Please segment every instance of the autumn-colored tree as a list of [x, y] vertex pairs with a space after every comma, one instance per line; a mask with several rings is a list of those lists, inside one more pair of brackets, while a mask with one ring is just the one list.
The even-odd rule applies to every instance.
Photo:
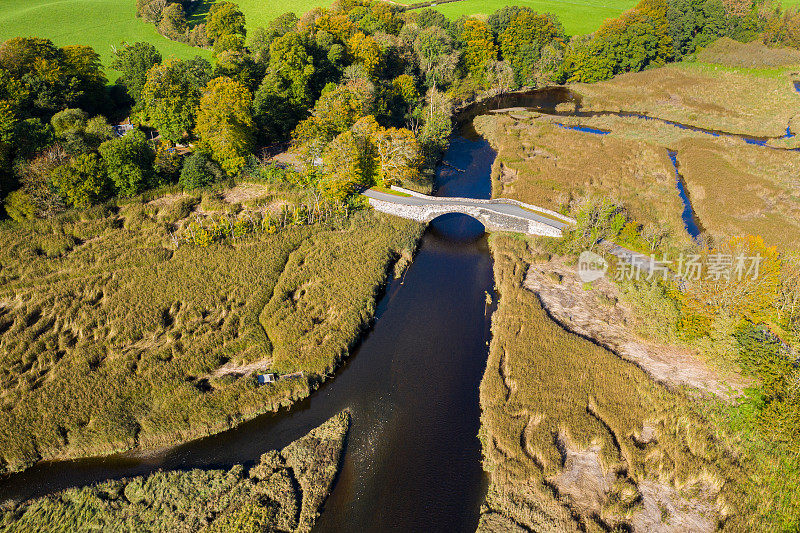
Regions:
[[90, 154], [82, 154], [74, 158], [70, 162], [55, 169], [52, 175], [52, 181], [70, 205], [80, 208], [88, 207], [106, 195], [108, 188], [108, 180], [104, 163], [95, 153]]
[[196, 121], [196, 132], [201, 142], [211, 153], [213, 157], [228, 174], [235, 174], [244, 166], [247, 155], [252, 152], [254, 137], [254, 124], [252, 116], [252, 94], [243, 84], [221, 76], [209, 82], [201, 98]]
[[497, 59], [498, 51], [492, 32], [488, 25], [484, 22], [476, 19], [469, 19], [464, 22], [460, 37], [463, 46], [462, 59], [465, 67], [471, 74], [481, 77], [485, 74], [486, 69], [490, 62]]
[[210, 39], [214, 42], [223, 36], [234, 34], [246, 35], [246, 28], [245, 17], [237, 5], [232, 2], [225, 1], [212, 4], [206, 18], [206, 33]]
[[361, 79], [340, 85], [326, 88], [312, 110], [312, 116], [298, 124], [293, 135], [299, 150], [309, 164], [319, 157], [327, 144], [333, 140], [336, 136], [348, 130], [361, 118], [373, 112], [375, 100], [375, 90], [373, 85], [368, 81]]
[[537, 77], [536, 67], [541, 55], [542, 48], [547, 45], [553, 43], [558, 47], [563, 46], [565, 37], [560, 24], [550, 15], [539, 14], [529, 11], [522, 11], [509, 23], [499, 38], [502, 55], [505, 60], [509, 62], [514, 71], [516, 84], [521, 86], [530, 85], [535, 85]]
[[104, 93], [106, 79], [100, 68], [99, 56], [90, 48], [85, 46], [72, 46], [59, 49], [50, 40], [37, 38], [14, 38], [0, 44], [0, 99], [13, 100], [17, 109], [42, 114], [51, 113], [69, 107], [98, 108]]
[[699, 279], [687, 279], [682, 301], [688, 313], [709, 318], [721, 313], [733, 318], [744, 319], [757, 323], [770, 320], [780, 296], [782, 262], [776, 247], [768, 247], [760, 236], [748, 236], [732, 239], [726, 244], [714, 250], [703, 250], [700, 263], [706, 266]]
[[373, 79], [377, 77], [383, 65], [383, 52], [378, 44], [373, 37], [359, 32], [353, 35], [350, 39], [348, 44], [351, 53], [355, 60], [363, 65], [368, 76]]

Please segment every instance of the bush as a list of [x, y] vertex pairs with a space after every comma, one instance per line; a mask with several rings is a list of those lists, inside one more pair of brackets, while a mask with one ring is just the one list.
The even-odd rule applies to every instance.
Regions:
[[205, 152], [195, 152], [185, 160], [184, 165], [179, 178], [179, 184], [185, 189], [194, 189], [208, 186], [222, 177], [222, 172]]

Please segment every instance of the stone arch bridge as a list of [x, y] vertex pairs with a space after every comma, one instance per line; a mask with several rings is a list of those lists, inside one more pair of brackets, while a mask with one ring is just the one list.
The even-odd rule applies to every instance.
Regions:
[[470, 216], [481, 222], [488, 231], [507, 231], [553, 237], [562, 237], [562, 229], [575, 225], [575, 220], [552, 211], [510, 199], [496, 199], [488, 200], [464, 198], [434, 197], [398, 187], [392, 187], [392, 192], [384, 192], [373, 189], [366, 190], [362, 193], [369, 198], [369, 202], [375, 210], [424, 223], [428, 223], [437, 217], [445, 214], [456, 213]]

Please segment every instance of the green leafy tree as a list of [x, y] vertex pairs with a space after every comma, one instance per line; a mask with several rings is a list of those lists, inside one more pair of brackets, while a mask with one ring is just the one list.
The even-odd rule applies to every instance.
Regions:
[[100, 68], [99, 56], [90, 48], [85, 46], [71, 46], [58, 49], [50, 40], [37, 38], [14, 38], [0, 44], [0, 99], [13, 100], [16, 108], [30, 114], [49, 114], [68, 107], [80, 107], [95, 108], [102, 104], [106, 81], [105, 77]]
[[66, 164], [58, 167], [53, 171], [52, 180], [54, 184], [70, 205], [80, 208], [88, 207], [106, 196], [108, 189], [108, 180], [104, 163], [96, 153], [79, 155]]
[[553, 43], [558, 47], [563, 46], [565, 37], [562, 27], [552, 16], [534, 13], [528, 10], [523, 10], [507, 24], [506, 28], [500, 35], [500, 48], [504, 59], [509, 62], [514, 72], [516, 84], [520, 86], [535, 85], [537, 77], [537, 65], [541, 57], [541, 52], [544, 46]]
[[245, 17], [237, 5], [231, 2], [224, 1], [212, 5], [206, 19], [206, 32], [209, 38], [214, 42], [226, 35], [239, 34], [243, 36], [246, 35], [246, 28]]
[[210, 81], [200, 101], [196, 125], [196, 132], [202, 143], [211, 153], [213, 157], [228, 174], [235, 174], [244, 166], [247, 156], [253, 150], [254, 134], [254, 124], [252, 114], [252, 95], [244, 85], [228, 78], [221, 77]]
[[143, 132], [135, 129], [118, 138], [107, 141], [100, 146], [99, 150], [110, 177], [119, 195], [124, 196], [133, 196], [154, 185], [154, 177], [153, 166], [155, 155]]
[[179, 179], [179, 183], [183, 189], [188, 190], [204, 187], [210, 185], [222, 177], [223, 173], [205, 152], [201, 151], [197, 151], [186, 158]]
[[206, 61], [199, 58], [191, 62], [171, 60], [153, 67], [147, 74], [147, 79], [142, 91], [141, 99], [143, 112], [148, 123], [158, 130], [162, 137], [172, 142], [176, 142], [192, 131], [203, 86], [208, 82], [210, 66]]
[[141, 101], [141, 94], [147, 79], [147, 73], [154, 66], [161, 63], [163, 57], [151, 43], [138, 42], [131, 45], [126, 45], [116, 51], [115, 58], [111, 65], [114, 69], [122, 73], [122, 81], [126, 87], [129, 95], [137, 104]]
[[455, 79], [459, 56], [454, 46], [452, 38], [448, 32], [437, 26], [431, 26], [419, 32], [413, 43], [413, 50], [421, 71], [425, 74], [425, 82], [430, 86], [436, 85], [440, 87], [450, 84]]
[[305, 38], [297, 33], [289, 32], [276, 39], [270, 47], [269, 67], [266, 76], [256, 92], [254, 102], [254, 112], [256, 120], [268, 141], [285, 139], [298, 122], [305, 116], [307, 108], [312, 104], [315, 96], [311, 82], [315, 72], [314, 60], [307, 48]]

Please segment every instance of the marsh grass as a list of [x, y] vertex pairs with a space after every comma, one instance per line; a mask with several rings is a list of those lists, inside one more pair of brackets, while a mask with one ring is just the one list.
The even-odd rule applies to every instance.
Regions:
[[800, 184], [797, 179], [800, 174], [800, 152], [775, 150], [739, 143], [731, 143], [715, 139], [695, 139], [678, 145], [678, 162], [694, 209], [706, 229], [721, 242], [732, 236], [761, 235], [769, 245], [776, 245], [783, 249], [797, 249], [800, 245]]
[[789, 48], [769, 48], [758, 40], [748, 43], [741, 43], [725, 36], [716, 40], [697, 54], [698, 61], [733, 68], [759, 69], [767, 75], [781, 71], [780, 67], [800, 67], [800, 50]]
[[[645, 487], [657, 487], [658, 497], [687, 502], [726, 531], [760, 530], [763, 512], [752, 514], [760, 504], [759, 496], [751, 496], [744, 491], [752, 479], [735, 457], [737, 452], [701, 412], [700, 403], [680, 391], [672, 391], [650, 380], [642, 370], [593, 343], [567, 331], [549, 318], [535, 294], [521, 287], [529, 263], [535, 260], [538, 245], [497, 233], [490, 240], [494, 261], [495, 277], [499, 293], [499, 306], [492, 319], [492, 339], [487, 369], [481, 384], [482, 427], [481, 432], [485, 467], [490, 472], [491, 482], [484, 523], [497, 513], [534, 530], [583, 528], [591, 531], [636, 522], [644, 511]], [[570, 453], [586, 453], [596, 451], [608, 489], [593, 508], [592, 493], [572, 495], [560, 491], [557, 479], [567, 468], [565, 461]], [[589, 487], [593, 481], [589, 471], [579, 478]]]
[[679, 241], [688, 241], [681, 218], [682, 204], [675, 186], [675, 175], [666, 150], [645, 142], [597, 135], [565, 129], [536, 118], [518, 120], [506, 115], [487, 115], [475, 118], [476, 129], [491, 143], [497, 154], [492, 174], [493, 197], [507, 197], [562, 212], [571, 212], [584, 198], [601, 197], [623, 204], [633, 219], [642, 224], [650, 222], [664, 228]]
[[583, 96], [583, 111], [623, 111], [640, 113], [698, 127], [759, 137], [781, 137], [786, 131], [787, 125], [796, 112], [800, 98], [792, 84], [791, 69], [765, 72], [747, 69], [734, 69], [699, 63], [678, 63], [659, 68], [622, 75], [608, 81], [595, 84], [577, 84], [570, 87]]
[[4, 531], [15, 532], [31, 531], [48, 532], [101, 530], [106, 531], [288, 531], [305, 532], [310, 531], [330, 490], [339, 467], [349, 423], [349, 415], [344, 411], [281, 450], [265, 453], [248, 472], [239, 464], [228, 470], [201, 470], [161, 472], [142, 477], [110, 481], [87, 487], [69, 489], [60, 493], [24, 503], [2, 513], [0, 525]]
[[[191, 216], [200, 201], [196, 195], [160, 202], [136, 200], [24, 225], [7, 222], [0, 225], [0, 406], [0, 452], [4, 471], [21, 470], [41, 458], [59, 459], [102, 454], [129, 449], [161, 447], [217, 432], [308, 395], [336, 365], [372, 318], [379, 289], [396, 257], [412, 255], [421, 228], [417, 224], [366, 211], [356, 213], [338, 223], [290, 226], [273, 234], [259, 233], [205, 247], [174, 245], [170, 235]], [[258, 362], [267, 370], [305, 370], [306, 378], [257, 387], [253, 376], [233, 373], [218, 379], [213, 372], [224, 364], [234, 367]]]

